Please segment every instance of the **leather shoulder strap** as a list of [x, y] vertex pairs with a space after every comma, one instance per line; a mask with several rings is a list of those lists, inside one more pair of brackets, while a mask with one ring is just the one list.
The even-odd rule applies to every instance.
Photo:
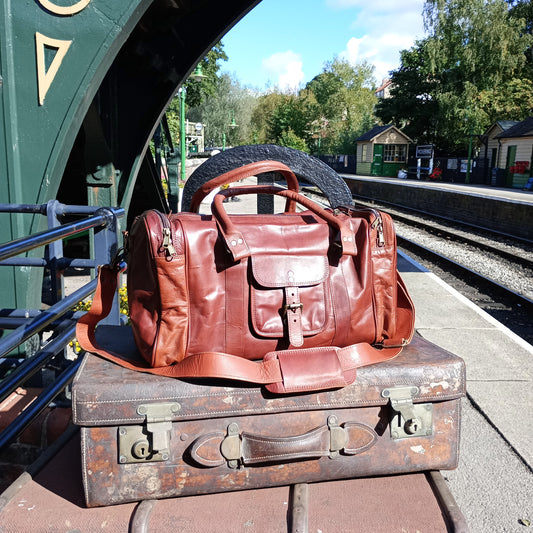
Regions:
[[[96, 324], [110, 313], [113, 296], [117, 288], [118, 270], [106, 264], [99, 269], [97, 287], [90, 310], [78, 320], [76, 331], [78, 342], [83, 349], [103, 357], [126, 368], [162, 376], [177, 378], [218, 378], [242, 381], [264, 385], [274, 392], [295, 392], [285, 387], [279, 355], [296, 350], [273, 352], [262, 361], [254, 361], [222, 352], [206, 352], [190, 354], [180, 362], [170, 366], [153, 368], [138, 362], [125, 359], [118, 354], [104, 349], [98, 344], [95, 334]], [[350, 372], [357, 368], [391, 359], [397, 356], [412, 337], [414, 328], [414, 312], [401, 278], [399, 278], [399, 290], [403, 306], [398, 339], [391, 339], [379, 350], [366, 343], [359, 343], [342, 348], [328, 347], [311, 349], [319, 353], [323, 352], [325, 356], [335, 350], [343, 373]], [[322, 387], [318, 386], [312, 389], [317, 390]]]

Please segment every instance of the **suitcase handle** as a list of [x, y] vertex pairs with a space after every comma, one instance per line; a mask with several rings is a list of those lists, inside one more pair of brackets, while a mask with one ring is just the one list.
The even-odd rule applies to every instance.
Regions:
[[318, 459], [322, 457], [336, 458], [341, 453], [345, 455], [355, 455], [365, 451], [374, 445], [377, 439], [377, 434], [372, 428], [361, 423], [349, 422], [339, 425], [336, 415], [330, 415], [326, 424], [300, 435], [284, 437], [272, 437], [252, 434], [247, 432], [240, 432], [237, 423], [231, 423], [228, 427], [226, 433], [221, 431], [209, 433], [200, 437], [193, 442], [191, 449], [191, 457], [202, 466], [211, 467], [218, 467], [227, 463], [230, 468], [235, 468], [241, 465], [250, 465], [270, 463], [276, 463], [307, 459]]

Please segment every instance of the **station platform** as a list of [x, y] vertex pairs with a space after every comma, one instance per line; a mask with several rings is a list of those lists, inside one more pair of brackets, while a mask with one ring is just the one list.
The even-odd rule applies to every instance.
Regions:
[[374, 198], [386, 202], [449, 218], [453, 220], [483, 227], [488, 220], [492, 230], [533, 241], [533, 191], [526, 191], [518, 189], [498, 188], [484, 185], [426, 181], [420, 180], [362, 176], [347, 174], [340, 174], [355, 197]]
[[520, 189], [495, 187], [484, 184], [477, 184], [457, 183], [436, 181], [409, 179], [402, 179], [391, 177], [385, 177], [365, 176], [349, 174], [341, 174], [342, 178], [349, 179], [366, 180], [374, 182], [379, 182], [395, 184], [400, 186], [425, 188], [448, 191], [452, 191], [459, 194], [474, 195], [490, 198], [494, 198], [527, 203], [533, 205], [533, 191], [527, 191]]

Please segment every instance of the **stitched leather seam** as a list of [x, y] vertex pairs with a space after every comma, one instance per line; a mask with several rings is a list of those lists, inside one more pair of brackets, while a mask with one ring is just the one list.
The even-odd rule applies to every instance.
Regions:
[[[221, 419], [225, 416], [248, 414], [274, 414], [289, 411], [294, 411], [295, 405], [284, 407], [276, 407], [276, 409], [266, 410], [259, 408], [246, 408], [232, 409], [225, 411], [190, 411], [186, 414], [176, 418], [175, 422], [181, 422], [193, 420], [199, 417], [215, 417], [219, 414]], [[314, 411], [318, 409], [350, 408], [373, 407], [381, 407], [388, 402], [366, 401], [360, 400], [356, 402], [338, 402], [318, 403], [308, 406], [302, 405], [298, 405], [298, 409], [304, 411]], [[139, 423], [144, 420], [141, 418], [93, 418], [91, 419], [77, 419], [75, 424], [80, 425], [93, 426], [106, 423], [111, 425], [129, 422]], [[459, 393], [458, 395], [446, 398], [442, 397], [436, 398], [426, 397], [415, 403], [427, 403], [431, 400], [450, 401], [460, 400], [464, 395]], [[94, 405], [94, 402], [86, 402], [89, 403]]]
[[263, 455], [257, 458], [243, 456], [244, 461], [252, 459], [255, 460], [252, 462], [260, 462], [273, 459], [280, 458], [290, 457], [301, 458], [323, 456], [329, 456], [329, 452], [326, 452], [318, 450], [313, 452], [293, 453], [280, 454], [270, 455]]
[[[254, 277], [258, 283], [265, 287], [274, 287], [278, 288], [294, 286], [309, 286], [318, 285], [326, 281], [329, 273], [327, 256], [323, 255], [322, 260], [320, 277], [319, 279], [301, 280], [295, 281], [294, 283], [290, 283], [285, 280], [276, 283], [267, 280], [261, 276], [261, 274], [257, 273], [254, 264], [252, 255], [252, 270]], [[272, 255], [272, 260], [275, 261], [275, 255]], [[313, 258], [317, 256], [309, 256]]]
[[[452, 400], [460, 398], [465, 395], [461, 390], [453, 393], [426, 395], [416, 398], [414, 403], [426, 403], [426, 400]], [[204, 398], [206, 395], [198, 395], [182, 396], [178, 397], [174, 396], [162, 397], [153, 396], [149, 398], [136, 398], [129, 400], [129, 403], [150, 401], [155, 403], [160, 400], [171, 400], [180, 402], [184, 400], [193, 399]], [[124, 403], [124, 400], [77, 400], [76, 405], [90, 405], [115, 404], [120, 405]], [[352, 405], [352, 403], [344, 401], [323, 403], [324, 402], [309, 403], [310, 409], [317, 405], [321, 406], [326, 405]], [[388, 402], [384, 400], [378, 403], [372, 400], [365, 400], [361, 399], [357, 400], [357, 404], [366, 403], [373, 405], [383, 405]], [[209, 397], [225, 396], [238, 397], [242, 397], [243, 393], [208, 394]], [[405, 381], [400, 382], [405, 383], [419, 384], [422, 382]], [[255, 396], [263, 402], [263, 396], [259, 393]], [[394, 384], [386, 383], [384, 388], [396, 386]], [[241, 408], [235, 411], [241, 413]], [[204, 411], [208, 413], [213, 411]], [[226, 411], [217, 411], [220, 412], [228, 412]], [[381, 383], [379, 386], [383, 386]], [[292, 408], [290, 405], [288, 408]]]
[[82, 430], [80, 433], [81, 441], [81, 450], [82, 474], [84, 490], [85, 495], [89, 495], [88, 480], [88, 469], [86, 452], [87, 448], [86, 443], [86, 438], [85, 431]]
[[[162, 400], [171, 400], [180, 402], [184, 400], [194, 400], [199, 398], [203, 398], [207, 395], [199, 395], [175, 396], [164, 396], [162, 397], [154, 396], [147, 398], [135, 398], [128, 400], [129, 403], [140, 402], [156, 402]], [[451, 400], [463, 397], [465, 392], [459, 390], [455, 392], [439, 394], [426, 395], [416, 398], [414, 403], [424, 403], [428, 400]], [[115, 404], [120, 405], [124, 403], [124, 400], [96, 400], [77, 400], [76, 405], [90, 405]], [[242, 397], [244, 393], [240, 392], [230, 393], [226, 393], [208, 394], [209, 397]], [[351, 403], [343, 401], [335, 402], [329, 402], [325, 404], [321, 401], [317, 401], [316, 405], [351, 405]], [[384, 382], [386, 383], [371, 384], [368, 388], [379, 387], [387, 388], [395, 386], [395, 383]], [[384, 399], [380, 404], [372, 400], [367, 400], [359, 399], [356, 403], [368, 403], [374, 405], [383, 405], [387, 403]], [[415, 381], [401, 381], [396, 383], [411, 384], [424, 384], [427, 382]], [[258, 399], [264, 400], [263, 395], [259, 392], [253, 395]], [[310, 407], [316, 404], [310, 403]], [[240, 408], [236, 413], [241, 411]]]
[[[77, 387], [73, 386], [72, 389], [72, 416], [73, 420], [76, 420], [77, 414], [77, 407], [78, 403], [83, 404], [85, 402], [77, 402]], [[80, 366], [77, 376], [80, 376], [86, 365], [88, 358], [88, 354], [86, 354]], [[73, 385], [77, 382], [76, 378]]]

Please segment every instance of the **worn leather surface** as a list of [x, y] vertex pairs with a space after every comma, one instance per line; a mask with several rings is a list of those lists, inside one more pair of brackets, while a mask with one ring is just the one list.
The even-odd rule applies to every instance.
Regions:
[[[128, 290], [131, 317], [139, 349], [151, 366], [159, 367], [183, 360], [187, 355], [208, 351], [225, 352], [249, 359], [258, 359], [271, 351], [298, 347], [327, 346], [345, 346], [355, 343], [375, 343], [390, 339], [398, 340], [398, 315], [410, 311], [399, 301], [395, 233], [389, 217], [382, 215], [384, 242], [379, 242], [372, 212], [334, 213], [317, 208], [300, 214], [228, 216], [223, 210], [222, 199], [217, 196], [213, 208], [213, 216], [182, 213], [168, 217], [149, 211], [134, 224], [128, 239], [129, 251]], [[163, 233], [166, 224], [172, 235], [172, 252], [163, 246]], [[412, 311], [401, 325], [407, 339], [412, 331]], [[282, 191], [283, 195], [293, 198], [298, 196], [292, 191]], [[274, 191], [274, 187], [255, 187], [253, 191], [264, 190]], [[231, 188], [227, 194], [239, 194], [242, 188]]]
[[[106, 505], [146, 499], [209, 493], [308, 482], [438, 469], [449, 469], [457, 466], [460, 431], [460, 401], [465, 392], [465, 367], [461, 359], [415, 335], [412, 342], [394, 360], [359, 368], [356, 382], [339, 389], [279, 396], [258, 387], [210, 381], [173, 379], [131, 371], [91, 354], [87, 355], [73, 384], [73, 419], [81, 427], [83, 480], [88, 505]], [[163, 462], [119, 464], [117, 451], [120, 426], [144, 425], [146, 420], [137, 411], [138, 405], [177, 402], [181, 408], [172, 414], [169, 459]], [[394, 440], [390, 436], [388, 400], [382, 395], [383, 389], [398, 386], [417, 386], [419, 393], [412, 398], [414, 403], [433, 403], [432, 435]], [[131, 359], [140, 358], [129, 327], [99, 326], [96, 333], [100, 344], [113, 352], [122, 347]], [[245, 443], [244, 456], [253, 462], [233, 470], [220, 456], [220, 444], [231, 424], [236, 424]], [[339, 425], [352, 431], [345, 448], [333, 459], [325, 454], [325, 427], [330, 416], [336, 416]], [[211, 463], [208, 467], [194, 459], [194, 444], [209, 435], [211, 439], [202, 450], [202, 461]], [[352, 423], [359, 424], [375, 433], [377, 439], [367, 448], [367, 432], [360, 433], [361, 426], [350, 429]], [[286, 461], [282, 460], [283, 450], [290, 454]], [[276, 455], [276, 461], [264, 459]]]
[[[398, 358], [375, 365], [366, 366], [358, 369], [357, 380], [344, 388], [314, 392], [310, 391], [284, 396], [272, 394], [258, 386], [202, 379], [190, 380], [176, 379], [135, 372], [91, 354], [87, 355], [73, 384], [73, 419], [76, 424], [84, 426], [94, 426], [142, 422], [144, 418], [136, 412], [136, 406], [144, 402], [179, 401], [181, 410], [173, 416], [173, 420], [214, 418], [249, 414], [297, 412], [319, 409], [331, 409], [347, 407], [384, 406], [388, 400], [381, 395], [382, 389], [400, 384], [411, 384], [419, 387], [419, 394], [412, 400], [416, 403], [455, 400], [465, 395], [466, 382], [464, 362], [458, 357], [418, 336], [409, 344]], [[102, 326], [97, 328], [97, 337], [102, 346], [111, 351], [122, 351], [128, 360], [142, 360], [134, 341], [131, 328], [126, 326]]]

